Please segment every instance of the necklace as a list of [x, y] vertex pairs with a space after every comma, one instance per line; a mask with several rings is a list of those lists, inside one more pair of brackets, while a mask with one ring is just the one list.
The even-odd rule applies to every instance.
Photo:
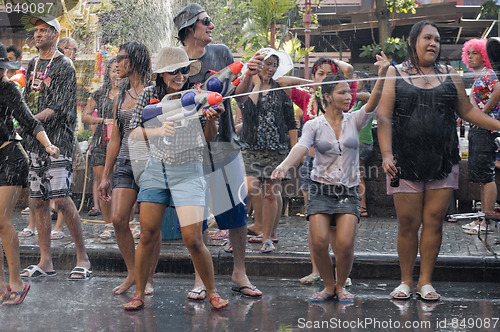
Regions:
[[39, 91], [41, 89], [42, 83], [45, 79], [47, 76], [48, 71], [50, 68], [52, 62], [57, 51], [56, 49], [52, 55], [52, 56], [48, 64], [45, 69], [44, 73], [42, 73], [39, 79], [36, 76], [38, 65], [40, 60], [40, 56], [38, 56], [36, 60], [35, 65], [33, 72], [32, 71], [30, 75], [31, 83], [31, 90]]
[[[137, 100], [139, 98], [139, 94], [136, 89], [135, 86], [132, 86], [132, 88], [134, 91], [136, 95], [136, 97], [133, 97], [131, 93], [130, 94], [130, 90], [131, 89], [127, 90], [127, 92], [132, 99]], [[142, 92], [143, 87], [141, 90]]]
[[322, 91], [321, 86], [310, 96], [310, 97], [306, 112], [308, 116], [311, 120], [317, 117], [317, 111], [315, 111], [315, 108], [318, 108], [317, 102], [317, 98], [320, 99]]

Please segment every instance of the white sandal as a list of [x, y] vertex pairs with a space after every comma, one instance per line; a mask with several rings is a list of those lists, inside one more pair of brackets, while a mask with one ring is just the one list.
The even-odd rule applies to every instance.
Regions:
[[106, 229], [99, 235], [100, 238], [104, 240], [108, 240], [109, 239], [113, 236], [114, 232], [113, 224], [105, 224]]
[[24, 237], [22, 238], [33, 236], [35, 233], [36, 232], [32, 229], [28, 228], [24, 228], [23, 230], [18, 233], [18, 237]]
[[[400, 284], [400, 285], [393, 290], [390, 294], [390, 295], [392, 299], [401, 300], [405, 300], [410, 298], [412, 294], [409, 286], [403, 283]], [[403, 294], [403, 296], [399, 295], [402, 294]]]

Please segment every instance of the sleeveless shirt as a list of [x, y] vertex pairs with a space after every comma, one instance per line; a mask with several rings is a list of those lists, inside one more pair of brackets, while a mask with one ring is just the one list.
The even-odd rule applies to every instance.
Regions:
[[456, 88], [450, 76], [446, 76], [445, 80], [440, 85], [430, 89], [425, 89], [414, 86], [402, 78], [398, 70], [396, 68], [397, 78], [395, 89], [395, 101], [392, 122], [393, 139], [392, 143], [396, 166], [401, 168], [401, 178], [413, 181], [438, 180], [446, 178], [451, 171], [453, 165], [457, 164], [460, 159], [458, 148], [458, 140], [456, 128], [455, 112], [458, 100]]

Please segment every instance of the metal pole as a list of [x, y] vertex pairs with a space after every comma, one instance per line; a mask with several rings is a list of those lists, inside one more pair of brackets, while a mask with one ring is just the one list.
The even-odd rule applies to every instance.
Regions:
[[[305, 25], [305, 48], [309, 50], [310, 44], [310, 24], [312, 23], [311, 6], [311, 0], [305, 0], [305, 10], [304, 14], [303, 21]], [[304, 68], [304, 77], [305, 79], [309, 79], [309, 56], [308, 53], [305, 57]]]

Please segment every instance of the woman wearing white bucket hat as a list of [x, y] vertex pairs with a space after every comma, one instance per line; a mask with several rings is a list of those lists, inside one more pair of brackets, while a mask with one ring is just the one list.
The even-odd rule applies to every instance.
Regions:
[[[165, 47], [158, 53], [156, 65], [156, 86], [149, 86], [144, 89], [137, 103], [130, 125], [132, 139], [142, 140], [147, 138], [151, 145], [151, 152], [145, 169], [139, 180], [140, 191], [137, 199], [141, 204], [140, 218], [141, 224], [141, 238], [136, 253], [136, 291], [133, 300], [124, 306], [125, 310], [142, 310], [147, 274], [153, 263], [150, 258], [153, 252], [156, 240], [159, 236], [163, 215], [167, 206], [174, 205], [179, 219], [183, 240], [192, 257], [193, 263], [205, 285], [207, 294], [213, 307], [218, 310], [228, 305], [228, 301], [220, 297], [215, 286], [213, 265], [210, 253], [203, 242], [202, 233], [206, 183], [204, 178], [202, 164], [205, 139], [214, 140], [217, 130], [216, 120], [223, 111], [222, 106], [217, 110], [211, 108], [206, 110], [206, 118], [193, 118], [182, 121], [182, 126], [177, 126], [177, 122], [167, 121], [158, 127], [148, 125], [143, 116], [143, 109], [154, 99], [159, 101], [165, 98], [173, 100], [181, 96], [176, 93], [182, 90], [189, 76], [195, 75], [200, 71], [201, 63], [196, 60], [190, 60], [183, 48]], [[169, 137], [170, 141], [165, 141], [164, 137]]]
[[294, 66], [287, 53], [268, 48], [259, 50], [259, 54], [265, 54], [263, 70], [252, 78], [253, 87], [252, 94], [241, 106], [243, 124], [241, 131], [242, 152], [246, 171], [246, 184], [249, 200], [261, 197], [260, 181], [264, 190], [262, 209], [261, 215], [255, 215], [255, 219], [261, 219], [264, 226], [261, 253], [268, 253], [275, 250], [271, 237], [276, 232], [278, 207], [281, 197], [280, 190], [280, 181], [270, 179], [271, 171], [283, 161], [292, 146], [296, 143], [297, 137], [296, 125], [292, 103], [283, 90], [267, 90], [281, 87], [275, 80], [288, 72]]

